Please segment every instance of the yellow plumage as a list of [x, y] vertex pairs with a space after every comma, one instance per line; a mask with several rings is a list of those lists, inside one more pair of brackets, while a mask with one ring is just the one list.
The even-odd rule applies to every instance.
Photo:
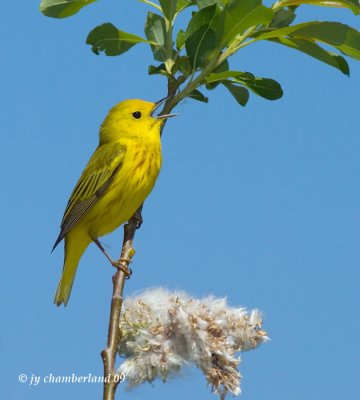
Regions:
[[164, 119], [172, 115], [154, 117], [153, 113], [161, 102], [153, 103], [140, 100], [126, 100], [113, 107], [105, 119], [100, 129], [99, 145], [90, 159], [71, 195], [67, 205], [61, 225], [61, 231], [53, 249], [64, 237], [65, 241], [65, 249], [63, 273], [57, 289], [54, 302], [58, 305], [67, 304], [79, 261], [87, 246], [95, 239], [109, 233], [130, 219], [152, 190], [161, 168], [161, 153], [160, 130]]

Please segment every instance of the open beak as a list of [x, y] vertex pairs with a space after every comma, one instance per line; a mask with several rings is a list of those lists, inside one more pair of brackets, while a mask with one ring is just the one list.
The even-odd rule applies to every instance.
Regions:
[[154, 113], [170, 98], [174, 96], [175, 95], [170, 95], [160, 100], [155, 103], [155, 106], [151, 113], [151, 116], [156, 119], [165, 119], [177, 116], [177, 114], [167, 114], [154, 116]]

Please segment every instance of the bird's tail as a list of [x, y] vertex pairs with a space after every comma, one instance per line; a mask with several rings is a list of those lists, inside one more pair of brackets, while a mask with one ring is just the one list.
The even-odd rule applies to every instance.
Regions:
[[65, 250], [64, 263], [62, 275], [55, 295], [54, 302], [59, 307], [63, 302], [66, 307], [68, 302], [73, 284], [77, 268], [81, 257], [91, 241], [90, 237], [84, 235], [76, 234], [76, 230], [68, 234], [65, 238]]

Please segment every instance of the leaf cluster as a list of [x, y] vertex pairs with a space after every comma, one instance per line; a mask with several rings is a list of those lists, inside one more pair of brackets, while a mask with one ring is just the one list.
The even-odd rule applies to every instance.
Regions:
[[[140, 42], [150, 47], [156, 65], [149, 65], [148, 71], [150, 75], [160, 74], [167, 78], [169, 94], [176, 94], [174, 104], [187, 97], [207, 103], [208, 99], [199, 89], [204, 88], [211, 91], [221, 85], [229, 91], [240, 105], [245, 106], [249, 98], [249, 91], [269, 100], [279, 99], [283, 93], [280, 84], [273, 79], [258, 77], [249, 72], [230, 68], [229, 58], [244, 47], [259, 41], [270, 41], [296, 50], [313, 57], [337, 69], [345, 75], [349, 75], [349, 66], [344, 56], [360, 60], [360, 32], [349, 26], [338, 22], [320, 21], [310, 21], [298, 24], [294, 23], [298, 6], [305, 4], [349, 9], [357, 16], [360, 12], [359, 0], [279, 0], [270, 7], [263, 5], [261, 0], [160, 0], [156, 2], [148, 0], [139, 0], [152, 8], [147, 14], [144, 26], [144, 37], [123, 31], [108, 21], [96, 27], [89, 33], [86, 42], [95, 54], [103, 53], [108, 56], [119, 56]], [[76, 14], [81, 9], [97, 0], [41, 0], [40, 9], [48, 17], [63, 18]], [[178, 16], [187, 10], [186, 26], [177, 27]]]

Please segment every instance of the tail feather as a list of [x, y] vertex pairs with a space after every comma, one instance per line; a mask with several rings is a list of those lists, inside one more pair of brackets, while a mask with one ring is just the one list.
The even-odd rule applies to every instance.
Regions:
[[58, 285], [54, 300], [54, 302], [58, 307], [62, 304], [67, 305], [70, 295], [78, 265], [81, 257], [91, 241], [90, 237], [87, 235], [74, 235], [71, 231], [65, 238], [65, 250], [64, 263], [62, 275]]

